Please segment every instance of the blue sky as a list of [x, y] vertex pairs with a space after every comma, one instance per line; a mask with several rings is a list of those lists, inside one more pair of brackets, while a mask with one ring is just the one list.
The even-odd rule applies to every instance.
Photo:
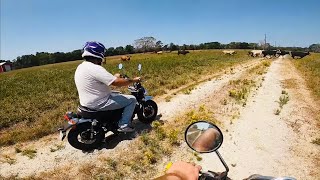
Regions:
[[0, 59], [13, 60], [18, 56], [40, 52], [68, 52], [82, 47], [85, 42], [91, 40], [100, 41], [108, 47], [132, 44], [135, 39], [146, 36], [153, 36], [166, 44], [171, 42], [179, 44], [198, 44], [203, 42], [218, 41], [222, 43], [228, 43], [234, 41], [257, 42], [263, 39], [266, 32], [270, 44], [276, 43], [283, 46], [308, 46], [313, 43], [320, 43], [320, 1], [315, 0], [227, 0], [135, 0], [17, 0], [0, 0], [1, 13], [0, 32], [1, 36]]

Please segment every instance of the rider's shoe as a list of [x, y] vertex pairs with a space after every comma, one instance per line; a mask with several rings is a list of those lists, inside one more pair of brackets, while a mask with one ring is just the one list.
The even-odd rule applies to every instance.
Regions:
[[134, 132], [135, 130], [135, 129], [130, 127], [130, 126], [126, 124], [121, 126], [120, 127], [117, 131], [120, 132]]

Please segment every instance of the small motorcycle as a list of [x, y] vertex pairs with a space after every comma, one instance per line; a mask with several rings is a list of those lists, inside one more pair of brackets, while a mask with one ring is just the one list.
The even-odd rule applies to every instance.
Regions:
[[[68, 112], [64, 115], [64, 119], [68, 122], [64, 124], [64, 126], [58, 129], [60, 132], [60, 139], [63, 140], [67, 136], [69, 144], [77, 149], [85, 151], [89, 151], [93, 150], [98, 147], [104, 142], [105, 138], [105, 134], [110, 131], [115, 134], [119, 134], [118, 130], [118, 123], [121, 118], [124, 109], [119, 109], [107, 111], [98, 111], [79, 105], [76, 113]], [[157, 104], [152, 100], [152, 96], [147, 96], [147, 92], [140, 82], [132, 84], [134, 85], [127, 87], [131, 94], [137, 98], [137, 103], [132, 118], [137, 114], [139, 121], [146, 123], [150, 123], [156, 118], [158, 110]], [[142, 65], [140, 63], [138, 66], [138, 71], [141, 72]], [[122, 69], [123, 65], [119, 63], [119, 69]], [[70, 130], [67, 135], [67, 129]], [[119, 92], [112, 92], [115, 93], [121, 93]]]
[[[222, 145], [223, 139], [223, 135], [220, 129], [215, 125], [211, 123], [204, 121], [200, 121], [192, 123], [188, 126], [185, 132], [185, 140], [189, 147], [193, 150], [199, 153], [210, 153], [215, 152], [218, 157], [225, 168], [225, 172], [212, 172], [214, 171], [202, 172], [200, 170], [199, 180], [229, 180], [228, 175], [229, 169], [226, 163], [218, 151], [219, 147]], [[295, 178], [289, 177], [277, 177], [265, 176], [254, 174], [243, 180], [296, 180]]]

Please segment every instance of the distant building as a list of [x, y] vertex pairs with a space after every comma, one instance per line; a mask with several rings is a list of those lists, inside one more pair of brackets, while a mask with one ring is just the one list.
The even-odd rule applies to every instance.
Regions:
[[0, 73], [5, 72], [11, 71], [13, 68], [12, 63], [8, 62], [1, 62], [0, 65]]

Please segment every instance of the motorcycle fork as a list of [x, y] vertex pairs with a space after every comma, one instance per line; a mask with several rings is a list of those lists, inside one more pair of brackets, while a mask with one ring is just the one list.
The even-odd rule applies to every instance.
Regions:
[[91, 130], [90, 128], [91, 133], [90, 134], [90, 138], [93, 139], [94, 133], [94, 127], [97, 126], [98, 121], [95, 119], [94, 119], [91, 124]]

